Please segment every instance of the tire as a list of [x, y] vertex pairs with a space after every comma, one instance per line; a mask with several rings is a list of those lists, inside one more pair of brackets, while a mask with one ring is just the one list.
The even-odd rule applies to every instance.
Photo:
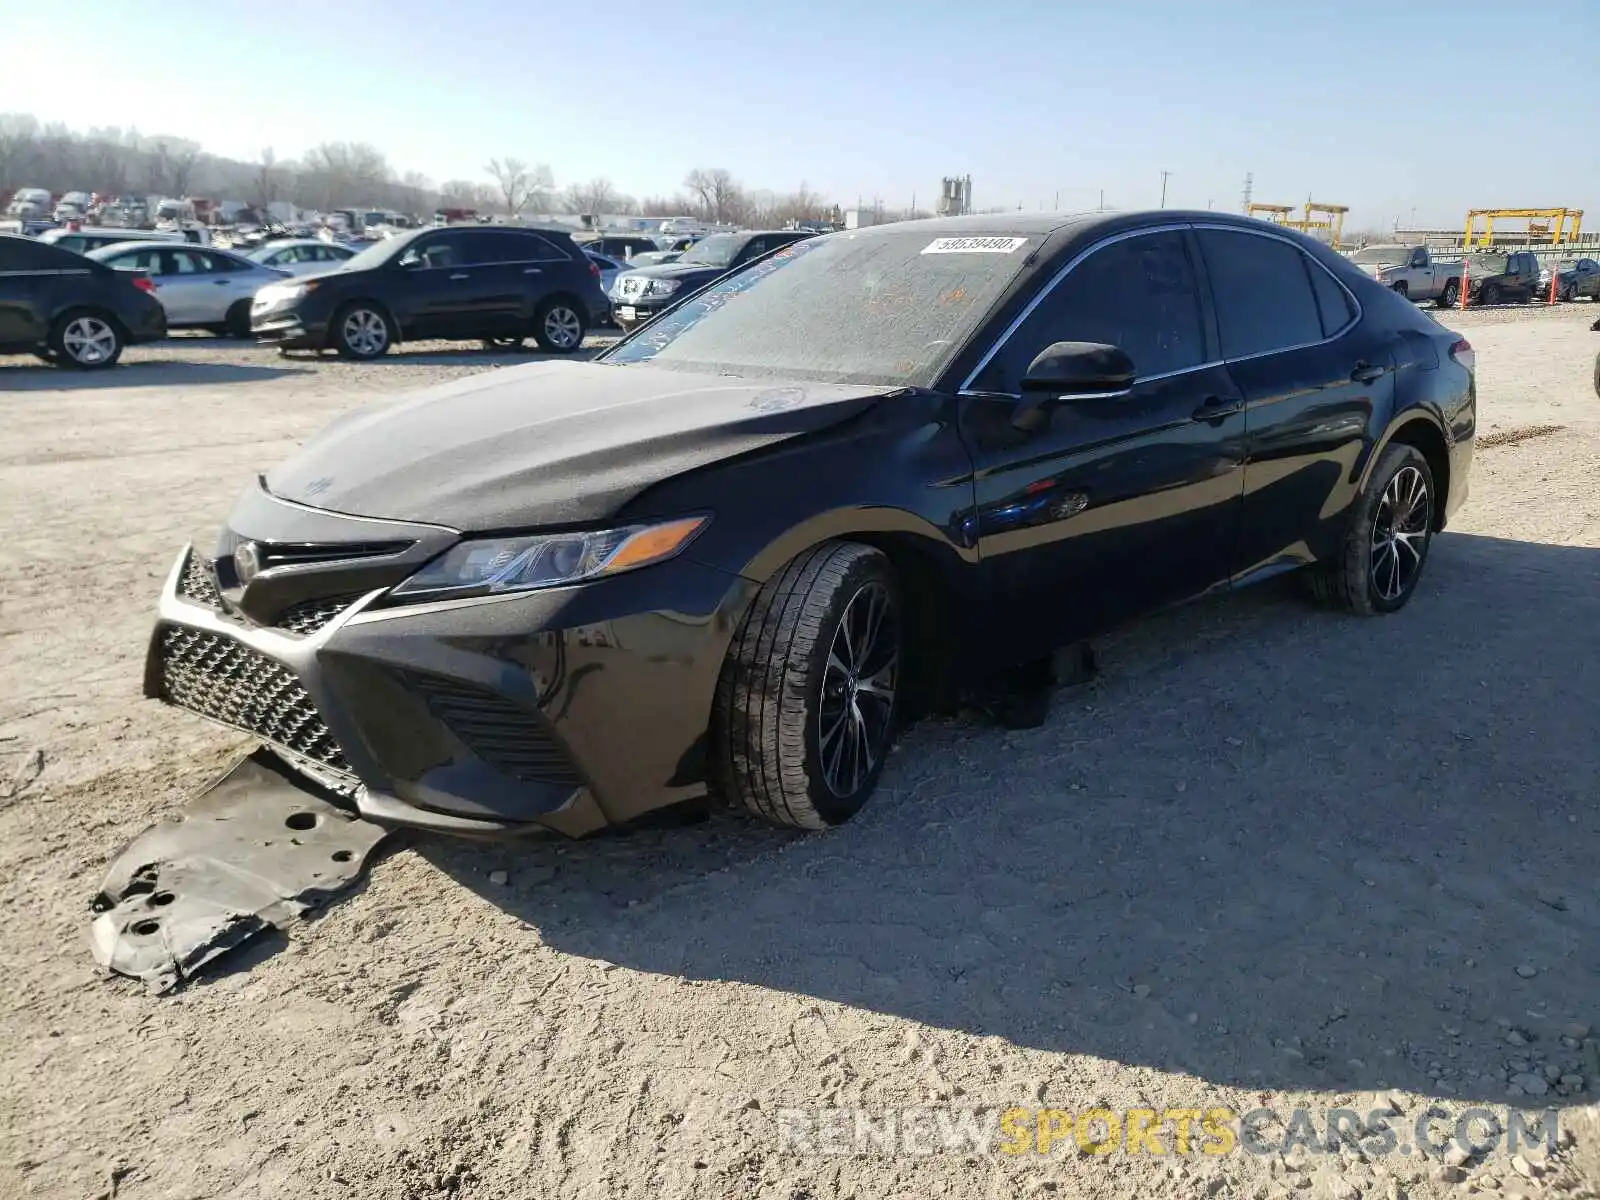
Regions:
[[1569, 284], [1559, 290], [1558, 295], [1558, 301], [1565, 303], [1575, 302], [1576, 296], [1574, 285]]
[[542, 350], [550, 353], [571, 354], [580, 348], [587, 333], [587, 323], [583, 315], [573, 303], [561, 298], [552, 298], [542, 303], [534, 314], [534, 336]]
[[1493, 305], [1498, 303], [1500, 299], [1500, 288], [1496, 285], [1491, 283], [1485, 285], [1481, 292], [1480, 303], [1484, 305]]
[[1600, 355], [1597, 355], [1595, 363], [1594, 374], [1593, 379], [1594, 387], [1597, 397], [1600, 397]]
[[54, 364], [67, 369], [94, 370], [110, 368], [119, 360], [125, 346], [125, 339], [118, 323], [106, 313], [88, 309], [76, 309], [63, 314], [52, 327], [47, 344]]
[[[1338, 551], [1332, 559], [1311, 568], [1309, 578], [1315, 597], [1333, 607], [1367, 616], [1396, 612], [1408, 602], [1423, 572], [1434, 529], [1438, 499], [1427, 460], [1413, 445], [1393, 444], [1384, 451], [1354, 507]], [[1400, 522], [1394, 520], [1397, 503], [1404, 507], [1412, 497], [1420, 501], [1421, 510], [1402, 508]], [[1387, 553], [1378, 548], [1387, 533]], [[1396, 524], [1404, 536], [1391, 535]], [[1417, 496], [1415, 489], [1419, 482], [1423, 491]], [[1398, 574], [1390, 574], [1398, 563]]]
[[340, 357], [360, 361], [370, 361], [387, 353], [393, 343], [394, 333], [391, 320], [380, 306], [359, 301], [345, 305], [336, 314], [328, 335], [332, 346]]
[[1444, 309], [1454, 308], [1458, 303], [1460, 295], [1459, 280], [1449, 280], [1436, 302], [1437, 307]]
[[1403, 298], [1409, 299], [1409, 286], [1407, 281], [1402, 280], [1392, 284], [1392, 289], [1395, 293]]
[[875, 548], [856, 543], [829, 540], [791, 560], [761, 588], [734, 637], [719, 678], [711, 722], [712, 786], [724, 801], [779, 825], [815, 831], [837, 825], [859, 812], [874, 790], [895, 734], [900, 707], [901, 660], [904, 624], [900, 588], [888, 558]]
[[237, 338], [251, 338], [251, 300], [241, 300], [234, 303], [227, 311], [222, 331], [223, 335]]
[[509, 352], [521, 350], [526, 342], [524, 337], [493, 337], [482, 339], [482, 347], [487, 352]]

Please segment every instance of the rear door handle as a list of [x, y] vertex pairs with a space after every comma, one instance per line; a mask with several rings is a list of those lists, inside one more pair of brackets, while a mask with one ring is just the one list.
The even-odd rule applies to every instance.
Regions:
[[1193, 413], [1190, 419], [1200, 422], [1218, 422], [1227, 417], [1242, 412], [1245, 406], [1242, 399], [1213, 396], [1208, 398]]
[[542, 269], [537, 267], [529, 267], [524, 269], [523, 273], [526, 275], [537, 275], [542, 274]]
[[1387, 373], [1385, 368], [1361, 361], [1352, 369], [1350, 377], [1352, 381], [1364, 384], [1371, 384]]
[[448, 279], [452, 281], [459, 280], [463, 280], [470, 277], [467, 273], [461, 272], [463, 273], [454, 273], [448, 276]]

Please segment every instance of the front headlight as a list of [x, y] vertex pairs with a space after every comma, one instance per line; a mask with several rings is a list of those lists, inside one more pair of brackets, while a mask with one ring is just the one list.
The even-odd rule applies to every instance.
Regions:
[[681, 282], [677, 280], [663, 279], [650, 279], [645, 282], [645, 287], [642, 295], [649, 297], [655, 297], [659, 298], [669, 296], [680, 288]]
[[258, 290], [255, 295], [255, 300], [263, 306], [271, 306], [296, 300], [311, 290], [313, 285], [301, 283], [283, 283], [281, 284], [269, 284]]
[[410, 596], [433, 593], [443, 598], [464, 593], [485, 594], [555, 587], [627, 571], [669, 559], [684, 549], [710, 520], [703, 516], [645, 525], [634, 525], [608, 530], [465, 540], [397, 586], [392, 594]]

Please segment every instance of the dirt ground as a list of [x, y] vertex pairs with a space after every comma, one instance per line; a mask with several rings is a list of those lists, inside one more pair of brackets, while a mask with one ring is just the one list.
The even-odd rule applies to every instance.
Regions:
[[[408, 834], [351, 897], [167, 999], [98, 973], [87, 950], [88, 904], [110, 856], [223, 767], [242, 742], [139, 698], [140, 667], [158, 585], [183, 540], [206, 541], [248, 480], [349, 404], [518, 360], [415, 349], [369, 365], [299, 359], [203, 337], [130, 352], [126, 368], [91, 377], [0, 359], [0, 654], [0, 939], [0, 1196], [157, 1198], [714, 1197], [1007, 1200], [1012, 1197], [1572, 1195], [1600, 1185], [1600, 1135], [1590, 1103], [1600, 1075], [1600, 918], [1600, 406], [1589, 384], [1600, 304], [1450, 315], [1477, 347], [1483, 431], [1468, 508], [1437, 543], [1415, 602], [1392, 619], [1338, 618], [1275, 585], [1156, 617], [1100, 645], [1101, 677], [1060, 694], [1045, 728], [1013, 733], [957, 720], [911, 730], [861, 819], [826, 836], [793, 837], [731, 818], [575, 843], [468, 844]], [[861, 1108], [877, 1119], [907, 1108], [1233, 1108], [1370, 1109], [1392, 1100], [1409, 1124], [1430, 1105], [1558, 1108], [1561, 1149], [1458, 1161], [1398, 1155], [1180, 1155], [1080, 1153], [1070, 1135], [1054, 1154], [863, 1152], [786, 1140], [798, 1109]]]

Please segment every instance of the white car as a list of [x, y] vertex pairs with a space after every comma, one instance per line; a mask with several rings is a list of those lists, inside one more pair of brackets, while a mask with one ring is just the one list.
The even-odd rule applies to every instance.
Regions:
[[134, 241], [119, 243], [89, 252], [86, 256], [116, 269], [146, 272], [165, 311], [169, 328], [200, 328], [237, 337], [250, 337], [250, 308], [256, 290], [289, 277], [289, 272], [263, 265], [227, 251], [184, 244]]
[[335, 270], [345, 261], [355, 256], [358, 250], [344, 244], [328, 242], [313, 238], [275, 240], [246, 253], [246, 257], [255, 263], [296, 275], [320, 274]]

